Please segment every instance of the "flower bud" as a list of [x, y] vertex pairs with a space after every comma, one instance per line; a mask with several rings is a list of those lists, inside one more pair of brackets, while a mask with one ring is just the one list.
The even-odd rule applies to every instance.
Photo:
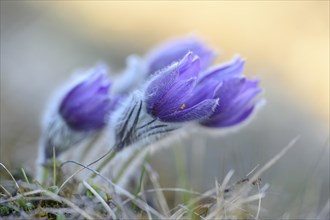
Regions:
[[50, 107], [46, 112], [43, 125], [39, 153], [39, 162], [43, 163], [53, 156], [53, 147], [57, 155], [79, 143], [90, 135], [95, 133], [102, 129], [106, 125], [108, 116], [115, 108], [121, 97], [111, 97], [109, 94], [111, 83], [107, 76], [106, 68], [99, 66], [92, 69], [84, 75], [80, 75], [73, 79], [66, 88], [53, 99]]
[[164, 43], [149, 52], [146, 57], [146, 62], [149, 67], [149, 74], [153, 74], [158, 71], [170, 65], [174, 62], [176, 62], [182, 58], [186, 54], [190, 51], [197, 55], [200, 59], [200, 66], [202, 70], [208, 67], [212, 62], [215, 56], [215, 52], [207, 47], [205, 43], [194, 36], [189, 36], [184, 38], [175, 39]]

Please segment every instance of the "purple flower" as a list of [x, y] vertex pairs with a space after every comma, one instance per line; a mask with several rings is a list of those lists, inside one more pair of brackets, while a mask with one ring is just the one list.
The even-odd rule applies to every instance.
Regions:
[[215, 109], [213, 114], [199, 123], [208, 127], [224, 127], [236, 125], [244, 121], [254, 110], [256, 103], [255, 96], [261, 92], [261, 90], [258, 86], [258, 80], [249, 80], [242, 74], [244, 65], [244, 61], [239, 57], [237, 55], [231, 62], [214, 68], [205, 72], [198, 84], [201, 90], [205, 87], [213, 86], [214, 90], [212, 98], [219, 98], [219, 105]]
[[83, 80], [75, 86], [66, 94], [59, 107], [59, 112], [62, 117], [69, 127], [77, 131], [87, 131], [96, 130], [101, 128], [105, 126], [106, 122], [106, 117], [109, 113], [114, 107], [117, 102], [118, 98], [111, 100], [109, 94], [109, 90], [111, 85], [110, 81], [106, 75], [106, 70], [102, 67], [97, 67]]
[[191, 36], [185, 38], [177, 39], [167, 42], [161, 45], [150, 52], [146, 57], [146, 61], [149, 68], [149, 74], [153, 74], [157, 71], [162, 69], [179, 60], [190, 51], [199, 56], [200, 60], [200, 68], [203, 69], [207, 68], [211, 63], [215, 56], [215, 52], [210, 49], [201, 41], [195, 37]]
[[244, 62], [241, 58], [236, 57], [229, 63], [222, 65], [203, 71], [200, 65], [200, 58], [189, 51], [179, 62], [173, 64], [159, 72], [149, 83], [145, 92], [145, 99], [148, 113], [161, 121], [172, 122], [199, 121], [202, 125], [210, 127], [224, 127], [234, 125], [241, 122], [249, 116], [253, 110], [255, 105], [254, 97], [261, 91], [258, 87], [258, 81], [248, 80], [242, 74]]
[[145, 91], [145, 100], [147, 108], [147, 113], [164, 122], [183, 122], [203, 119], [211, 115], [218, 104], [218, 98], [214, 98], [209, 95], [213, 93], [212, 89], [207, 88], [203, 91], [206, 95], [195, 95], [195, 91], [199, 73], [201, 69], [200, 64], [200, 59], [191, 52], [189, 52], [178, 62], [159, 72], [149, 83]]
[[207, 119], [200, 122], [203, 125], [209, 127], [226, 127], [235, 125], [240, 123], [247, 119], [253, 111], [255, 107], [256, 102], [253, 98], [262, 91], [258, 87], [258, 80], [249, 80], [243, 77], [241, 78], [235, 78], [224, 80], [220, 86], [216, 89], [215, 93], [215, 97], [218, 97], [220, 100], [220, 104], [215, 109], [214, 113]]

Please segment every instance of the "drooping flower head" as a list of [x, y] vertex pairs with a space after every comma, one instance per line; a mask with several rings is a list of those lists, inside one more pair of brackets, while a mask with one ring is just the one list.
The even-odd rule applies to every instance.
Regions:
[[[157, 74], [149, 83], [145, 91], [145, 99], [147, 111], [149, 114], [158, 119], [165, 122], [182, 122], [202, 119], [211, 115], [214, 109], [218, 104], [218, 98], [208, 97], [201, 97], [193, 95], [197, 84], [199, 74], [201, 69], [200, 64], [200, 59], [190, 51], [178, 62], [174, 63]], [[204, 91], [207, 93], [213, 91]]]
[[249, 116], [254, 108], [255, 102], [253, 99], [260, 91], [257, 81], [249, 80], [242, 75], [244, 61], [238, 57], [234, 58], [232, 62], [203, 71], [200, 65], [201, 58], [189, 51], [181, 60], [164, 69], [151, 79], [145, 91], [145, 99], [147, 112], [155, 118], [165, 122], [174, 122], [199, 121], [202, 125], [210, 127], [222, 127], [231, 126], [241, 122]]
[[121, 97], [114, 97], [109, 94], [111, 83], [107, 75], [107, 69], [103, 66], [98, 66], [85, 73], [74, 77], [69, 83], [64, 90], [60, 91], [52, 100], [50, 107], [47, 110], [44, 118], [39, 150], [39, 162], [43, 163], [52, 157], [54, 147], [57, 155], [86, 139], [90, 135], [94, 134], [106, 126], [108, 117], [116, 107]]
[[247, 79], [243, 74], [244, 62], [238, 55], [231, 62], [211, 69], [205, 72], [199, 83], [200, 87], [214, 85], [214, 91], [212, 95], [213, 98], [219, 98], [219, 105], [214, 110], [213, 114], [209, 117], [201, 121], [200, 124], [207, 127], [229, 127], [240, 123], [249, 117], [258, 102], [255, 98], [261, 91], [258, 80]]

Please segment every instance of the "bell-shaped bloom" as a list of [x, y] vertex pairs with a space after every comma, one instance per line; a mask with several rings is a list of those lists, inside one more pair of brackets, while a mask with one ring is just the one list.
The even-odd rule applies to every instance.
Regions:
[[219, 99], [219, 105], [215, 109], [213, 114], [208, 118], [199, 123], [208, 127], [226, 127], [235, 125], [240, 123], [247, 119], [253, 111], [257, 102], [255, 98], [262, 90], [258, 87], [259, 83], [258, 80], [249, 80], [242, 74], [244, 65], [244, 61], [239, 57], [235, 57], [231, 62], [212, 69], [204, 73], [204, 75], [198, 83], [199, 85], [199, 91], [195, 93], [203, 94], [204, 88], [207, 87], [213, 86], [214, 91], [211, 97]]
[[[184, 122], [204, 119], [211, 115], [218, 104], [218, 98], [213, 98], [210, 96], [199, 96], [194, 95], [198, 79], [199, 74], [201, 70], [199, 58], [191, 52], [189, 52], [178, 62], [173, 64], [159, 72], [158, 74], [151, 79], [145, 91], [145, 99], [147, 111], [149, 114], [163, 122]], [[205, 94], [213, 94], [213, 89], [205, 88]]]
[[39, 157], [38, 161], [41, 163], [46, 163], [48, 159], [52, 157], [54, 148], [57, 155], [80, 143], [84, 140], [100, 131], [107, 123], [109, 115], [112, 114], [121, 99], [119, 96], [114, 97], [109, 94], [111, 84], [110, 80], [107, 76], [107, 71], [105, 67], [101, 66], [97, 66], [86, 73], [77, 75], [70, 81], [66, 87], [58, 91], [58, 94], [52, 98], [49, 107], [45, 113], [42, 126], [42, 134], [39, 147]]
[[110, 80], [107, 76], [104, 68], [99, 67], [94, 69], [93, 69], [91, 73], [83, 80], [72, 88], [65, 96], [62, 101], [59, 107], [59, 112], [62, 117], [69, 127], [74, 130], [81, 131], [85, 131], [96, 130], [101, 128], [105, 125], [106, 121], [106, 117], [113, 108], [117, 102], [117, 98], [113, 100], [110, 99], [109, 91], [111, 84]]
[[254, 109], [256, 104], [255, 96], [262, 91], [260, 89], [258, 86], [259, 82], [256, 80], [249, 80], [244, 77], [233, 77], [235, 78], [226, 79], [216, 88], [214, 97], [220, 98], [219, 105], [215, 109], [213, 114], [207, 119], [200, 122], [203, 125], [209, 127], [225, 127], [232, 126], [238, 124], [242, 122], [250, 116]]
[[252, 112], [256, 103], [254, 97], [261, 91], [258, 86], [258, 81], [246, 79], [242, 74], [244, 65], [244, 61], [239, 57], [235, 57], [231, 62], [211, 68], [205, 71], [200, 68], [200, 59], [190, 51], [178, 62], [173, 64], [159, 72], [149, 83], [145, 91], [145, 99], [148, 113], [161, 121], [172, 122], [199, 121], [202, 125], [210, 127], [222, 127], [231, 126], [239, 123], [246, 119]]
[[179, 60], [190, 51], [197, 55], [200, 59], [200, 68], [203, 69], [207, 68], [212, 62], [215, 56], [215, 52], [207, 47], [204, 42], [193, 36], [189, 36], [187, 37], [173, 40], [165, 43], [154, 49], [147, 54], [146, 59], [146, 63], [149, 69], [149, 74], [153, 74], [158, 71], [166, 67]]

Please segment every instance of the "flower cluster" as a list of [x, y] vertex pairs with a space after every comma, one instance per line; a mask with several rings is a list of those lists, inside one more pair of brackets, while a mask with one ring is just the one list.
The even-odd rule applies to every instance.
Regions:
[[189, 51], [179, 62], [175, 63], [159, 72], [150, 83], [147, 88], [146, 92], [147, 112], [162, 121], [167, 122], [174, 122], [197, 121], [203, 126], [212, 127], [225, 127], [237, 124], [245, 120], [252, 112], [255, 105], [254, 97], [262, 91], [258, 87], [258, 80], [249, 80], [242, 75], [244, 65], [244, 61], [239, 57], [235, 57], [232, 61], [227, 64], [214, 67], [211, 69], [202, 69], [200, 63], [200, 58]]
[[96, 67], [82, 79], [69, 87], [57, 101], [56, 107], [52, 110], [49, 118], [45, 124], [43, 131], [42, 146], [45, 158], [49, 158], [52, 147], [61, 152], [78, 143], [90, 134], [97, 132], [104, 128], [113, 135], [114, 149], [118, 151], [132, 144], [140, 142], [147, 144], [166, 135], [174, 130], [182, 128], [189, 123], [193, 123], [210, 128], [222, 128], [240, 124], [250, 116], [258, 103], [256, 97], [261, 91], [258, 80], [247, 79], [243, 74], [244, 60], [236, 55], [230, 62], [212, 67], [216, 52], [207, 47], [205, 43], [194, 37], [188, 37], [168, 42], [154, 49], [144, 57], [132, 56], [128, 57], [128, 64], [122, 75], [111, 83], [104, 67]]

